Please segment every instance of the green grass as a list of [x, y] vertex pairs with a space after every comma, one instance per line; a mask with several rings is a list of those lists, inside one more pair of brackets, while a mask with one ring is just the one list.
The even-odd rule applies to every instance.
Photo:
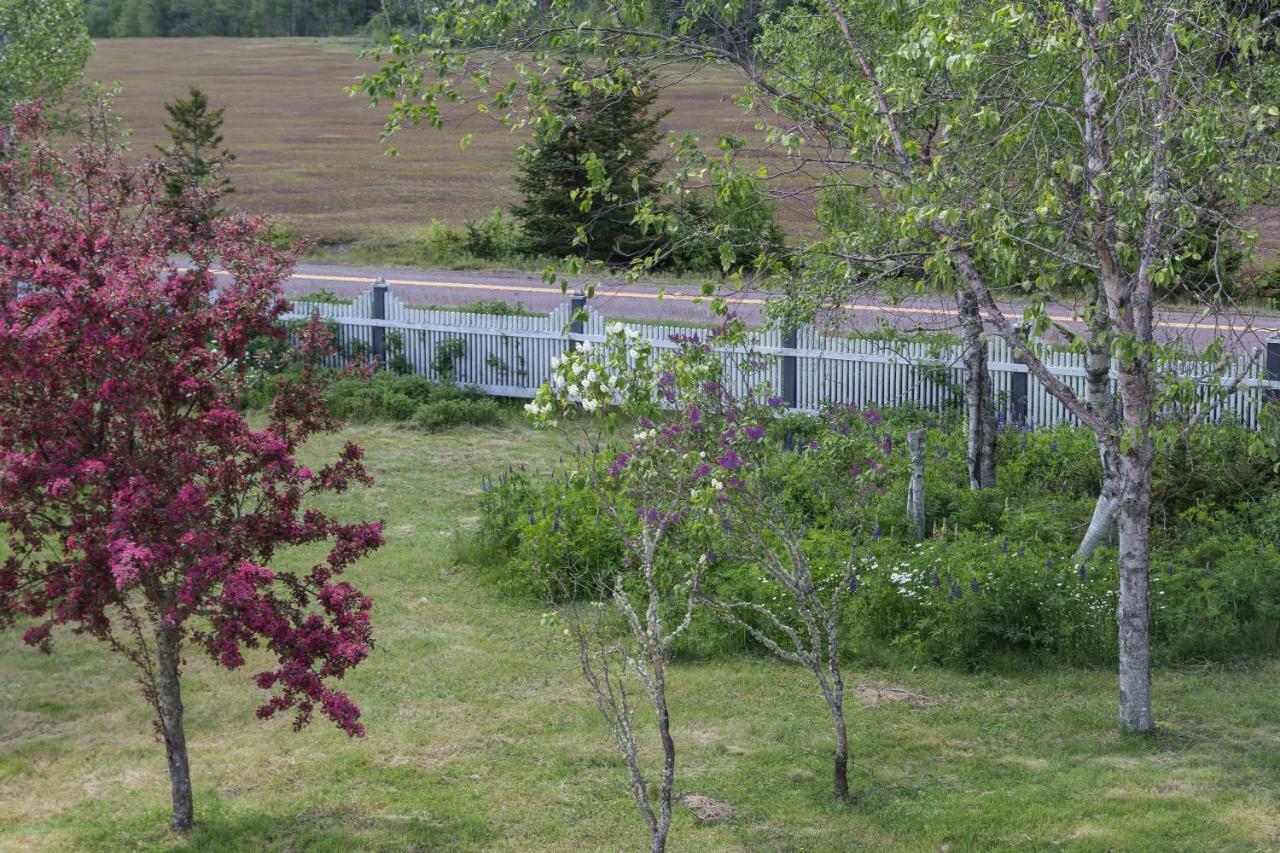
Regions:
[[[604, 724], [576, 673], [566, 637], [540, 624], [540, 608], [501, 598], [452, 561], [454, 531], [474, 524], [480, 475], [502, 472], [511, 461], [545, 469], [564, 450], [558, 436], [522, 428], [472, 429], [432, 435], [377, 426], [353, 428], [314, 444], [317, 459], [332, 455], [344, 439], [363, 443], [377, 486], [342, 497], [345, 515], [385, 518], [388, 545], [354, 570], [350, 578], [375, 597], [379, 647], [346, 683], [362, 706], [369, 736], [353, 741], [323, 722], [295, 735], [286, 721], [262, 723], [252, 717], [258, 697], [247, 672], [228, 673], [194, 654], [188, 662], [185, 685], [199, 827], [187, 843], [168, 836], [165, 761], [128, 667], [94, 643], [63, 634], [50, 658], [23, 648], [17, 630], [0, 635], [0, 850], [134, 849], [251, 850], [613, 850], [641, 848], [645, 838]], [[849, 701], [859, 803], [843, 809], [828, 797], [828, 721], [805, 673], [770, 660], [739, 659], [674, 666], [670, 678], [679, 757], [678, 789], [722, 799], [736, 810], [729, 824], [701, 827], [681, 808], [673, 833], [672, 850], [1022, 849], [1141, 850], [1241, 850], [1280, 847], [1280, 664], [1229, 670], [1157, 672], [1154, 688], [1162, 734], [1151, 738], [1124, 738], [1115, 731], [1115, 677], [1111, 672], [1067, 670], [969, 674], [937, 669], [852, 671], [855, 684], [896, 686], [927, 698], [927, 703]]]

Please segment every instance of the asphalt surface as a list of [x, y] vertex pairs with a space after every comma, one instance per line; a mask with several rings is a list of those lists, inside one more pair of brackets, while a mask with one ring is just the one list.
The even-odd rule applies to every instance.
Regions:
[[[534, 312], [550, 312], [570, 298], [558, 285], [547, 285], [535, 274], [499, 271], [462, 271], [338, 266], [323, 264], [300, 264], [285, 287], [287, 295], [304, 295], [325, 289], [346, 299], [367, 291], [378, 278], [385, 279], [392, 293], [407, 305], [460, 308], [487, 300], [501, 300]], [[695, 284], [655, 281], [627, 282], [616, 279], [576, 279], [569, 288], [596, 285], [589, 305], [607, 317], [657, 322], [710, 323], [716, 320]], [[1233, 351], [1250, 352], [1280, 330], [1280, 315], [1237, 310], [1215, 314], [1174, 309], [1157, 312], [1157, 337], [1164, 342], [1177, 341], [1198, 352], [1219, 338]], [[888, 325], [902, 331], [951, 331], [955, 329], [954, 302], [938, 295], [919, 295], [894, 303], [875, 293], [855, 294], [829, 322], [849, 331], [869, 331]], [[750, 323], [763, 322], [768, 293], [749, 289], [723, 294], [738, 315]], [[1082, 330], [1081, 306], [1064, 302], [1048, 305], [1050, 316], [1056, 324], [1073, 331]], [[1024, 305], [1012, 300], [1000, 306], [1011, 320], [1022, 317]]]

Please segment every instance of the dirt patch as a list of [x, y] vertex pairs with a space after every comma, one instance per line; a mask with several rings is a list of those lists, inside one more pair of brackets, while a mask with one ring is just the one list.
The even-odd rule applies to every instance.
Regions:
[[727, 804], [706, 796], [697, 794], [682, 794], [677, 801], [690, 810], [701, 823], [720, 823], [730, 820], [733, 815], [732, 808]]
[[918, 708], [936, 707], [937, 702], [923, 695], [900, 688], [881, 685], [857, 685], [852, 688], [854, 694], [862, 704], [871, 707], [878, 707], [886, 704], [897, 703], [905, 703]]

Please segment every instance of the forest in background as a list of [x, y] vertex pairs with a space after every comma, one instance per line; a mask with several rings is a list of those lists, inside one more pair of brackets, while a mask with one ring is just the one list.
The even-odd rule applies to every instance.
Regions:
[[416, 20], [420, 12], [416, 0], [86, 0], [86, 16], [90, 35], [94, 37], [227, 36], [239, 37], [344, 35], [402, 25], [409, 20]]

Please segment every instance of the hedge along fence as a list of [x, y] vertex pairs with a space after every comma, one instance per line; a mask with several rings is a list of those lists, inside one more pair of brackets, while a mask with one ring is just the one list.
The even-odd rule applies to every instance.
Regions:
[[[495, 397], [531, 398], [551, 374], [551, 359], [582, 342], [599, 343], [605, 339], [606, 319], [577, 296], [546, 316], [509, 316], [406, 307], [383, 283], [345, 304], [294, 301], [284, 319], [291, 322], [317, 315], [335, 326], [339, 352], [334, 365], [361, 354], [397, 370], [474, 386]], [[724, 347], [720, 351], [740, 394], [751, 383], [766, 382], [791, 409], [814, 412], [829, 404], [893, 406], [911, 404], [938, 411], [961, 399], [964, 379], [960, 347], [829, 335], [809, 325], [789, 332], [771, 329], [753, 331], [749, 347]], [[1212, 385], [1225, 385], [1230, 391], [1211, 413], [1214, 420], [1228, 415], [1255, 429], [1263, 402], [1280, 398], [1280, 338], [1269, 341], [1264, 351], [1238, 358], [1224, 374], [1207, 363], [1189, 360], [1166, 365], [1166, 369], [1197, 384], [1201, 406], [1214, 397]], [[1054, 426], [1077, 421], [1033, 379], [1002, 339], [988, 341], [988, 360], [1000, 412], [1010, 421], [1030, 426]], [[1041, 355], [1054, 375], [1083, 397], [1086, 380], [1084, 356], [1037, 343]], [[624, 322], [657, 348], [675, 348], [674, 338], [700, 333], [683, 326]], [[767, 356], [764, 368], [743, 369], [745, 360]]]

